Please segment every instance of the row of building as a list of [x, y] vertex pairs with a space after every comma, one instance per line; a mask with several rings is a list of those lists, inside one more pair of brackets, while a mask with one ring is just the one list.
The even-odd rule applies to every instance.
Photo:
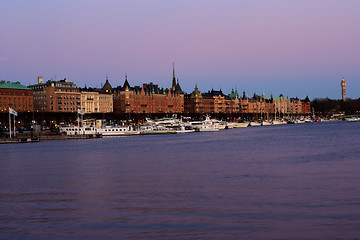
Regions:
[[310, 114], [310, 102], [308, 98], [301, 100], [297, 98], [288, 98], [281, 95], [277, 98], [254, 95], [250, 98], [246, 96], [245, 91], [241, 97], [236, 90], [227, 95], [220, 91], [213, 90], [201, 93], [195, 84], [195, 89], [189, 94], [184, 93], [175, 77], [175, 71], [173, 68], [173, 75], [171, 88], [161, 88], [157, 85], [152, 83], [131, 87], [126, 77], [123, 85], [113, 88], [107, 79], [102, 88], [79, 88], [73, 83], [65, 79], [58, 81], [49, 80], [44, 82], [42, 77], [38, 77], [38, 83], [26, 87], [17, 82], [13, 83], [4, 81], [0, 81], [0, 112], [5, 112], [12, 108], [19, 112], [76, 112], [79, 108], [85, 113], [199, 113], [230, 113], [258, 114], [262, 116], [281, 114]]

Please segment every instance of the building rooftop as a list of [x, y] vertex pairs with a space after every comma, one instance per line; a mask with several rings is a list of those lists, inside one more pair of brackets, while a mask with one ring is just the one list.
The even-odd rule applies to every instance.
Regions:
[[1, 82], [0, 80], [0, 88], [5, 89], [9, 89], [26, 90], [31, 90], [31, 89], [21, 84], [19, 83], [21, 82], [14, 82], [6, 81], [2, 80]]
[[30, 85], [29, 87], [40, 86], [50, 86], [52, 82], [53, 83], [56, 84], [56, 83], [64, 85], [75, 86], [77, 85], [72, 82], [69, 82], [65, 77], [65, 79], [57, 81], [49, 80], [47, 82], [35, 84]]

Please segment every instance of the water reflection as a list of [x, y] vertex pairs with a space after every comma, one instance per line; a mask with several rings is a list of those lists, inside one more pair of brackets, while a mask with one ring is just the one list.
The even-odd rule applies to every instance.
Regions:
[[235, 239], [351, 239], [360, 236], [360, 223], [359, 150], [356, 144], [360, 125], [356, 123], [321, 123], [317, 124], [286, 126], [274, 126], [263, 128], [236, 129], [215, 133], [203, 133], [162, 136], [139, 136], [85, 140], [44, 142], [33, 144], [0, 146], [1, 153], [4, 157], [0, 162], [0, 239], [77, 239], [81, 238], [94, 239], [104, 238], [109, 239]]

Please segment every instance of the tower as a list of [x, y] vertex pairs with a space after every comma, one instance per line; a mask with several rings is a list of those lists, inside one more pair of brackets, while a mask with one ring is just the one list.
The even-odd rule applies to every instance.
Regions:
[[344, 79], [344, 77], [343, 77], [341, 82], [341, 86], [342, 100], [345, 101], [346, 99], [346, 93], [345, 86], [346, 88], [346, 83]]
[[174, 62], [173, 65], [173, 72], [172, 87], [173, 92], [174, 91], [176, 87], [176, 82], [175, 73]]

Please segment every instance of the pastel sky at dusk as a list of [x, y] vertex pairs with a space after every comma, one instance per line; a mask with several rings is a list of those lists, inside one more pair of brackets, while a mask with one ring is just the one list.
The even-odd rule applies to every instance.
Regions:
[[170, 87], [172, 75], [172, 64], [175, 63], [176, 74], [184, 91], [190, 93], [197, 83], [200, 90], [221, 89], [227, 94], [235, 87], [241, 93], [244, 89], [250, 97], [253, 93], [278, 96], [281, 92], [284, 96], [304, 98], [308, 95], [311, 99], [325, 97], [341, 99], [340, 82], [343, 76], [347, 83], [347, 97], [360, 98], [360, 0], [217, 0], [97, 0], [1, 0], [0, 5], [0, 80], [19, 81], [25, 85], [37, 83], [37, 76], [43, 76], [45, 80], [53, 78], [57, 80], [67, 78], [79, 86], [99, 87], [105, 82], [106, 73], [113, 87], [123, 84], [126, 72], [131, 86], [152, 82], [162, 87]]

